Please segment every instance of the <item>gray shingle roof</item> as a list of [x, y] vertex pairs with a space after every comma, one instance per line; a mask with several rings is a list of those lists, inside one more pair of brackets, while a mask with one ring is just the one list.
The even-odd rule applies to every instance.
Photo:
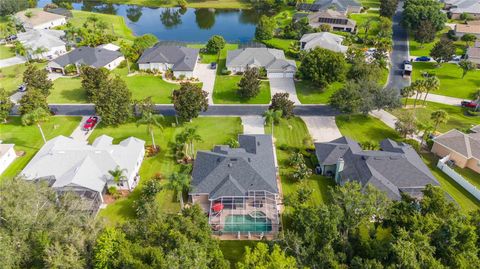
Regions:
[[362, 151], [357, 142], [344, 137], [330, 142], [315, 144], [317, 157], [321, 165], [334, 165], [339, 158], [343, 158], [344, 162], [344, 169], [340, 173], [340, 183], [356, 180], [363, 186], [370, 184], [385, 192], [392, 199], [400, 200], [402, 191], [416, 196], [421, 195], [421, 191], [427, 184], [438, 185], [438, 182], [416, 152], [410, 145], [403, 143], [398, 143], [392, 140], [386, 139], [381, 142], [382, 151]]
[[103, 67], [110, 63], [116, 59], [123, 56], [119, 51], [113, 51], [97, 47], [92, 47], [82, 46], [72, 51], [51, 61], [63, 67], [64, 67], [70, 64], [77, 64], [91, 66], [97, 68]]
[[294, 61], [288, 60], [286, 59], [283, 51], [282, 50], [266, 48], [246, 48], [242, 49], [239, 49], [227, 52], [226, 66], [229, 68], [232, 67], [236, 67], [240, 66], [244, 67], [253, 65], [258, 66], [265, 67], [267, 71], [272, 72], [281, 71], [285, 71], [289, 70], [294, 71], [296, 70], [296, 66]]
[[192, 71], [195, 67], [198, 57], [199, 53], [199, 49], [189, 48], [181, 46], [167, 45], [162, 45], [162, 43], [158, 43], [154, 46], [144, 51], [137, 63], [164, 63], [173, 64], [172, 71]]
[[480, 160], [480, 138], [478, 134], [479, 133], [467, 134], [455, 129], [453, 129], [448, 132], [439, 136], [434, 139], [434, 142], [439, 144], [463, 156], [468, 159], [473, 158]]
[[343, 12], [347, 11], [348, 7], [361, 7], [361, 4], [354, 0], [318, 0], [311, 4], [304, 3], [297, 5], [297, 10], [308, 11], [316, 12], [317, 11], [330, 9], [334, 9], [338, 11]]
[[274, 161], [272, 139], [270, 135], [239, 135], [240, 148], [231, 148], [227, 146], [215, 146], [212, 151], [198, 151], [193, 170], [191, 194], [209, 194], [209, 199], [215, 199], [224, 196], [244, 196], [248, 191], [255, 190], [263, 190], [278, 194], [278, 188], [276, 178], [276, 170]]

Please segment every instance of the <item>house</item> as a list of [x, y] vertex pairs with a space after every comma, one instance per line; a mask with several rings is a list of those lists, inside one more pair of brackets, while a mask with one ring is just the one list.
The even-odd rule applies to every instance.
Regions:
[[157, 71], [164, 72], [170, 69], [172, 70], [175, 77], [179, 77], [183, 75], [188, 78], [193, 77], [193, 72], [199, 59], [199, 49], [189, 48], [183, 46], [169, 45], [165, 45], [161, 43], [158, 43], [154, 46], [144, 51], [138, 61], [139, 69], [142, 70]]
[[3, 144], [1, 140], [0, 143], [0, 175], [4, 172], [15, 159], [17, 157], [14, 148], [14, 144]]
[[192, 202], [200, 205], [209, 216], [209, 223], [214, 231], [221, 233], [232, 233], [236, 235], [242, 233], [274, 234], [278, 232], [279, 224], [279, 212], [277, 206], [279, 191], [272, 136], [268, 135], [239, 135], [238, 139], [240, 148], [231, 148], [227, 146], [215, 146], [212, 151], [198, 151], [193, 168], [190, 196]]
[[98, 47], [92, 47], [82, 46], [49, 62], [47, 65], [48, 70], [51, 72], [57, 72], [65, 74], [65, 68], [70, 65], [77, 66], [77, 73], [80, 66], [89, 66], [97, 68], [104, 68], [112, 70], [119, 66], [121, 62], [125, 60], [124, 56], [120, 52], [102, 48]]
[[346, 53], [348, 48], [348, 46], [341, 45], [345, 37], [327, 32], [320, 32], [318, 33], [312, 33], [303, 35], [300, 41], [300, 48], [303, 50], [310, 50], [318, 47], [330, 50], [335, 52]]
[[301, 3], [297, 5], [297, 10], [301, 11], [314, 12], [330, 10], [335, 10], [343, 14], [356, 13], [360, 13], [362, 9], [361, 4], [354, 0], [318, 0], [311, 4], [305, 3]]
[[31, 10], [27, 10], [19, 12], [15, 15], [16, 19], [21, 22], [25, 29], [48, 29], [66, 24], [66, 16], [59, 15], [41, 10], [36, 10], [29, 9]]
[[455, 24], [455, 26], [454, 31], [456, 36], [460, 38], [464, 35], [467, 34], [472, 34], [476, 36], [478, 38], [480, 38], [480, 25], [479, 21], [470, 21], [466, 23], [468, 24]]
[[468, 168], [480, 174], [480, 125], [479, 125], [471, 129], [472, 133], [467, 134], [455, 129], [453, 129], [435, 138], [431, 151], [433, 153], [443, 158], [448, 155], [450, 160], [454, 161], [456, 166], [463, 168]]
[[480, 19], [480, 2], [476, 0], [446, 0], [444, 1], [445, 5], [445, 9], [448, 10], [448, 15], [449, 15], [451, 19], [460, 19], [461, 15], [464, 13], [468, 14], [474, 19]]
[[342, 31], [346, 32], [355, 33], [356, 31], [356, 22], [350, 19], [344, 14], [340, 12], [333, 10], [327, 10], [325, 11], [321, 11], [307, 15], [308, 21], [309, 21], [309, 25], [313, 27], [313, 28], [317, 28], [324, 24], [328, 25], [335, 31]]
[[422, 198], [422, 191], [427, 184], [435, 185], [439, 184], [428, 168], [423, 162], [420, 157], [410, 145], [403, 143], [399, 143], [389, 139], [381, 141], [381, 151], [371, 151], [363, 150], [357, 142], [346, 137], [342, 137], [330, 142], [322, 143], [315, 143], [316, 156], [319, 162], [319, 169], [322, 175], [333, 176], [336, 183], [342, 185], [350, 181], [357, 181], [363, 186], [370, 184], [385, 192], [390, 199], [397, 200], [401, 199], [401, 194], [406, 193], [413, 197]]
[[[103, 201], [103, 195], [109, 186], [115, 186], [120, 189], [127, 190], [133, 190], [139, 182], [138, 172], [143, 160], [145, 151], [144, 149], [145, 141], [132, 137], [123, 140], [118, 145], [114, 145], [112, 137], [102, 135], [94, 140], [91, 145], [63, 136], [58, 136], [50, 140], [43, 146], [22, 171], [21, 175], [27, 180], [47, 180], [50, 186], [60, 193], [73, 191], [83, 198], [92, 202], [92, 212], [96, 212]], [[122, 168], [125, 178], [115, 183], [109, 171]]]
[[228, 70], [234, 73], [246, 71], [247, 67], [254, 68], [252, 67], [260, 68], [262, 67], [266, 69], [268, 78], [279, 78], [284, 77], [293, 78], [296, 71], [296, 66], [295, 61], [286, 59], [283, 51], [282, 50], [267, 48], [246, 48], [242, 49], [239, 49], [227, 52], [226, 66]]
[[468, 47], [465, 56], [465, 58], [474, 63], [478, 66], [480, 67], [480, 42], [478, 41], [476, 41], [473, 46]]
[[49, 8], [45, 10], [47, 12], [63, 16], [67, 18], [72, 18], [73, 16], [72, 12], [69, 10], [65, 8]]
[[40, 29], [30, 29], [25, 32], [21, 32], [17, 34], [18, 40], [26, 48], [27, 52], [27, 57], [30, 59], [53, 59], [67, 52], [66, 43], [63, 39], [65, 32], [60, 30]]

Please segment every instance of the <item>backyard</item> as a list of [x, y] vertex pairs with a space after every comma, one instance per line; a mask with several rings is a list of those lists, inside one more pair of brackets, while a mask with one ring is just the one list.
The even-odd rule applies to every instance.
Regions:
[[[129, 197], [120, 199], [103, 210], [99, 214], [104, 217], [111, 223], [121, 222], [127, 218], [134, 216], [133, 203], [139, 195], [139, 190], [145, 180], [152, 178], [158, 174], [162, 175], [162, 183], [166, 183], [171, 173], [178, 171], [180, 167], [173, 158], [173, 154], [170, 148], [170, 143], [174, 142], [175, 136], [179, 133], [187, 126], [194, 126], [198, 127], [198, 133], [201, 137], [203, 141], [195, 143], [195, 150], [211, 150], [215, 144], [223, 144], [231, 138], [236, 138], [238, 134], [242, 132], [242, 127], [240, 119], [235, 117], [227, 117], [223, 118], [215, 117], [202, 117], [195, 119], [190, 123], [175, 127], [175, 119], [172, 117], [165, 117], [163, 124], [163, 132], [157, 128], [155, 131], [155, 141], [160, 147], [160, 153], [154, 157], [146, 158], [143, 162], [140, 171], [141, 180], [139, 185]], [[114, 144], [131, 136], [145, 140], [147, 145], [151, 143], [151, 139], [147, 132], [145, 126], [137, 126], [133, 119], [131, 122], [115, 127], [108, 127], [100, 125], [96, 128], [88, 140], [91, 142], [97, 137], [104, 134], [114, 137]], [[176, 201], [172, 192], [164, 189], [157, 197], [158, 202], [164, 212], [175, 213], [180, 209], [180, 204]]]
[[[15, 144], [15, 151], [24, 151], [25, 155], [16, 159], [0, 177], [0, 178], [8, 178], [16, 176], [27, 164], [34, 155], [43, 145], [43, 141], [41, 135], [37, 126], [22, 126], [20, 117], [10, 117], [7, 123], [0, 124], [0, 140], [7, 144], [10, 143]], [[59, 135], [69, 136], [78, 125], [81, 117], [63, 117], [56, 116], [51, 118], [51, 120], [42, 124], [42, 128], [46, 136], [47, 140], [55, 137]]]
[[[445, 27], [443, 30], [437, 33], [434, 41], [430, 43], [421, 44], [414, 39], [413, 35], [410, 35], [409, 42], [409, 47], [410, 55], [418, 57], [419, 56], [429, 56], [431, 50], [436, 42], [438, 42], [442, 37], [446, 37], [448, 32], [450, 29], [449, 27]], [[464, 54], [465, 47], [465, 43], [462, 41], [455, 41], [456, 51], [456, 55], [460, 55]]]
[[[468, 116], [464, 114], [463, 108], [456, 106], [446, 105], [438, 103], [431, 102], [427, 102], [425, 107], [421, 107], [417, 106], [415, 110], [415, 114], [418, 121], [424, 123], [428, 122], [432, 122], [430, 118], [432, 112], [439, 110], [443, 110], [447, 112], [449, 116], [449, 121], [445, 124], [440, 124], [438, 127], [438, 131], [443, 133], [448, 131], [452, 129], [470, 129], [472, 125], [476, 125], [480, 124], [480, 117], [476, 116]], [[404, 108], [399, 108], [390, 112], [397, 117], [401, 112], [405, 110]], [[413, 104], [413, 100], [409, 100], [409, 104], [412, 105]], [[412, 111], [413, 109], [407, 109]]]
[[480, 87], [480, 71], [477, 70], [469, 72], [462, 80], [462, 69], [455, 64], [451, 63], [445, 63], [439, 68], [435, 66], [435, 63], [429, 62], [415, 62], [413, 65], [413, 71], [412, 80], [422, 79], [422, 72], [430, 72], [436, 75], [440, 81], [440, 90], [431, 93], [460, 98], [469, 99], [473, 98], [474, 93], [477, 92]]

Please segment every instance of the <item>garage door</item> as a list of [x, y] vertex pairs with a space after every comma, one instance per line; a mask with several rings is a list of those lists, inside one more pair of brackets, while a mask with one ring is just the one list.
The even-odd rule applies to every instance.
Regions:
[[293, 78], [294, 74], [295, 73], [269, 73], [268, 76], [268, 78]]

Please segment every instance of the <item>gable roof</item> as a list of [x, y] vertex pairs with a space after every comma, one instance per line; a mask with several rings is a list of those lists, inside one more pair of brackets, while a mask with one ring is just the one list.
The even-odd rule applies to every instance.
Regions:
[[60, 8], [50, 8], [45, 11], [51, 13], [64, 16], [69, 18], [73, 17], [73, 15], [71, 11], [65, 8], [64, 8], [58, 7]]
[[[456, 129], [453, 129], [435, 138], [434, 139], [434, 143], [437, 143], [445, 147], [454, 152], [463, 156], [467, 159], [474, 158], [480, 161], [480, 138], [479, 133], [470, 134], [466, 134]], [[475, 131], [477, 127], [473, 127], [471, 131]]]
[[21, 173], [27, 180], [35, 180], [45, 178], [54, 178], [53, 188], [73, 187], [78, 187], [100, 192], [102, 191], [109, 177], [108, 171], [114, 169], [118, 166], [126, 171], [127, 176], [133, 172], [137, 164], [138, 157], [144, 150], [144, 141], [136, 138], [129, 138], [124, 140], [117, 145], [111, 143], [113, 139], [107, 136], [100, 136], [90, 145], [62, 136], [57, 136], [46, 143], [27, 165]]
[[[60, 19], [64, 19], [67, 17], [60, 15], [56, 14], [35, 9], [36, 10], [26, 10], [16, 13], [16, 18], [22, 22], [25, 28], [32, 28], [42, 24], [54, 21]], [[32, 16], [28, 18], [25, 14], [28, 12], [32, 12]]]
[[339, 173], [340, 183], [356, 180], [363, 186], [370, 184], [378, 188], [386, 193], [389, 198], [397, 200], [401, 198], [401, 193], [405, 192], [415, 196], [421, 196], [421, 191], [427, 184], [438, 185], [438, 182], [416, 152], [410, 145], [403, 143], [398, 143], [390, 139], [386, 139], [381, 142], [382, 151], [366, 151], [361, 149], [358, 143], [346, 137], [344, 137], [325, 143], [315, 143], [317, 157], [321, 165], [331, 165], [336, 164], [339, 159], [343, 159], [344, 163], [344, 169]]
[[97, 68], [103, 67], [115, 60], [123, 56], [120, 52], [106, 49], [98, 47], [92, 47], [82, 46], [68, 53], [58, 57], [51, 61], [62, 67], [64, 67], [70, 64], [77, 64], [91, 66]]
[[295, 61], [289, 60], [286, 59], [283, 51], [282, 50], [266, 48], [245, 48], [243, 49], [239, 49], [227, 52], [226, 67], [235, 67], [240, 66], [244, 67], [253, 65], [258, 66], [265, 67], [266, 70], [270, 72], [281, 71], [296, 71], [296, 66]]
[[48, 49], [54, 47], [65, 46], [66, 42], [61, 39], [61, 37], [65, 36], [65, 32], [60, 30], [40, 29], [31, 29], [24, 32], [18, 33], [17, 37], [20, 42], [27, 48], [34, 50], [38, 48], [46, 48]]
[[458, 33], [465, 33], [476, 34], [480, 34], [480, 24], [472, 24], [468, 23], [466, 24], [455, 24], [455, 32]]
[[165, 63], [173, 65], [172, 70], [175, 71], [193, 71], [195, 67], [198, 57], [199, 53], [199, 49], [189, 48], [183, 46], [169, 45], [163, 45], [162, 43], [158, 43], [154, 46], [144, 51], [138, 61], [139, 64], [146, 63]]
[[346, 53], [348, 48], [347, 46], [341, 45], [345, 37], [327, 32], [320, 32], [318, 33], [304, 34], [300, 40], [301, 43], [305, 43], [303, 49], [307, 50], [319, 47], [330, 50], [335, 52]]
[[246, 195], [248, 191], [257, 190], [262, 190], [274, 193], [278, 193], [278, 189], [276, 177], [276, 171], [273, 153], [272, 139], [270, 135], [239, 135], [240, 148], [231, 148], [228, 146], [215, 146], [212, 151], [198, 151], [196, 159], [194, 164], [192, 176], [192, 189], [190, 194], [208, 194], [210, 199], [216, 199], [223, 196], [242, 196]]
[[464, 13], [468, 13], [475, 14], [480, 13], [480, 4], [478, 0], [449, 0], [445, 1], [445, 3], [450, 6], [449, 12], [459, 14]]

